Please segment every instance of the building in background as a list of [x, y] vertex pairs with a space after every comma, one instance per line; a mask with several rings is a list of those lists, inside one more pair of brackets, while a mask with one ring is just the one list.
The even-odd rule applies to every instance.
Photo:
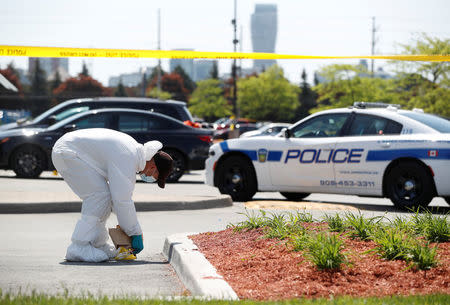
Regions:
[[214, 64], [215, 61], [218, 66], [218, 64], [217, 60], [197, 60], [195, 61], [194, 62], [194, 77], [193, 79], [195, 82], [211, 78], [211, 72], [213, 68]]
[[109, 78], [108, 82], [108, 86], [111, 87], [118, 87], [120, 80], [124, 86], [127, 87], [135, 87], [140, 85], [142, 81], [144, 73], [146, 75], [147, 79], [151, 74], [154, 68], [152, 67], [148, 67], [144, 69], [142, 68], [137, 72], [120, 74], [119, 76], [113, 76]]
[[[169, 68], [170, 72], [173, 72], [177, 66], [181, 66], [188, 76], [192, 79], [194, 79], [194, 60], [192, 59], [179, 59], [175, 58], [177, 59], [170, 59], [169, 62]], [[182, 51], [193, 51], [193, 49], [177, 49], [175, 50]]]
[[[251, 16], [251, 36], [253, 51], [254, 52], [274, 53], [275, 49], [277, 32], [277, 4], [256, 4], [254, 13]], [[275, 60], [254, 60], [253, 68], [256, 72], [260, 72], [277, 63]]]
[[[69, 72], [69, 58], [39, 58], [40, 68], [45, 71], [47, 80], [53, 80], [55, 77], [57, 70], [61, 80], [64, 81], [70, 77]], [[36, 62], [38, 58], [30, 57], [28, 60], [28, 75], [32, 75], [33, 72], [36, 66]]]

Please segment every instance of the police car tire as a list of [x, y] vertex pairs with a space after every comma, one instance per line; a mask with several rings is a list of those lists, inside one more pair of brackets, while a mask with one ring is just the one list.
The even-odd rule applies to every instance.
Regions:
[[173, 170], [171, 174], [167, 177], [166, 182], [173, 183], [173, 182], [177, 182], [183, 175], [186, 169], [186, 162], [184, 157], [180, 152], [173, 150], [166, 150], [165, 152], [169, 154], [173, 159]]
[[448, 205], [449, 204], [450, 206], [450, 197], [444, 197], [444, 198]]
[[[256, 174], [250, 163], [242, 157], [238, 156], [231, 156], [219, 164], [217, 171], [217, 187], [222, 194], [229, 194], [234, 201], [247, 201], [252, 199], [257, 190]], [[233, 183], [232, 180], [234, 174], [239, 174], [241, 179], [238, 183]]]
[[287, 199], [291, 201], [299, 201], [310, 195], [310, 193], [304, 193], [286, 192], [281, 192], [279, 193]]
[[[433, 194], [432, 190], [434, 189], [432, 178], [423, 166], [413, 161], [403, 161], [391, 169], [388, 174], [386, 184], [387, 195], [396, 207], [403, 209], [412, 209], [420, 207], [427, 207], [433, 198]], [[415, 198], [410, 199], [405, 198], [402, 194], [402, 182], [406, 179], [413, 179], [416, 185], [415, 189], [417, 190]]]

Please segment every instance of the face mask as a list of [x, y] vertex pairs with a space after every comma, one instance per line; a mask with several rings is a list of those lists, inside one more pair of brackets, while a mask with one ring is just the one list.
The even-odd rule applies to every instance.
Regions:
[[146, 175], [142, 173], [141, 175], [140, 173], [141, 180], [145, 181], [143, 182], [152, 183], [156, 181], [156, 179], [152, 176], [146, 176]]

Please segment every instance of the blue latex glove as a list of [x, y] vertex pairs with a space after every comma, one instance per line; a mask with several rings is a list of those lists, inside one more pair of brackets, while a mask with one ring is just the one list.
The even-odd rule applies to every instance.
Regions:
[[144, 247], [143, 244], [143, 239], [142, 235], [133, 235], [135, 236], [131, 236], [131, 242], [133, 250], [133, 254], [137, 254], [142, 251]]

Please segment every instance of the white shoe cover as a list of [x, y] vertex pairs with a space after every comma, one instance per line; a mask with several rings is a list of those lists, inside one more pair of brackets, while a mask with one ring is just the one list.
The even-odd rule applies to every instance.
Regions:
[[116, 250], [115, 247], [109, 244], [105, 244], [104, 246], [97, 248], [103, 251], [109, 258], [110, 259], [115, 258], [119, 252], [117, 248]]
[[109, 256], [103, 251], [94, 247], [90, 244], [80, 244], [72, 243], [68, 248], [66, 254], [66, 259], [69, 261], [73, 261], [96, 262], [101, 262], [109, 260]]

